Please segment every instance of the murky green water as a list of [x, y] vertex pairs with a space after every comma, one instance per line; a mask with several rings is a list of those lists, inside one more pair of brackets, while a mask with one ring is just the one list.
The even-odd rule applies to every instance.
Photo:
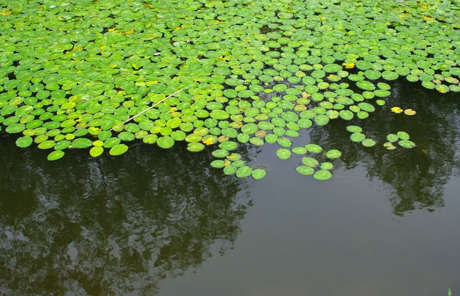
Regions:
[[[301, 157], [282, 161], [273, 156], [278, 147], [269, 145], [239, 151], [253, 159], [250, 165], [266, 167], [268, 174], [264, 180], [255, 181], [230, 177], [208, 165], [213, 159], [209, 151], [193, 154], [180, 146], [167, 151], [141, 144], [120, 157], [105, 156], [95, 159], [88, 158], [87, 152], [76, 151], [57, 162], [48, 162], [44, 151], [16, 148], [12, 137], [3, 135], [0, 140], [0, 295], [233, 295], [446, 295], [449, 286], [455, 294], [460, 292], [460, 198], [459, 153], [460, 149], [459, 102], [454, 95], [442, 98], [411, 84], [395, 84], [391, 101], [385, 107], [358, 124], [379, 142], [379, 147], [365, 148], [349, 140], [344, 121], [337, 121], [294, 140], [295, 144], [318, 143], [327, 149], [336, 148], [344, 153], [330, 181], [322, 182], [297, 174], [294, 169]], [[386, 134], [406, 130], [418, 146], [411, 150], [386, 151], [382, 146]], [[416, 116], [395, 115], [388, 110], [394, 105], [417, 110]]]

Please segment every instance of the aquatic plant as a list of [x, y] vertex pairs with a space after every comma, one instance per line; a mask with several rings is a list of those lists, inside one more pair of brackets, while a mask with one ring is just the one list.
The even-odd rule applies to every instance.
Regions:
[[[17, 146], [24, 148], [36, 145], [39, 149], [50, 150], [48, 160], [62, 159], [68, 149], [88, 149], [91, 156], [96, 157], [105, 152], [115, 156], [127, 153], [130, 142], [140, 141], [167, 149], [179, 142], [186, 142], [188, 151], [199, 152], [209, 146], [219, 146], [219, 150], [233, 151], [240, 145], [262, 146], [266, 143], [280, 145], [277, 156], [283, 159], [289, 158], [293, 138], [300, 137], [300, 130], [324, 126], [334, 120], [364, 120], [385, 103], [392, 90], [387, 82], [403, 78], [442, 93], [460, 91], [460, 13], [453, 1], [337, 1], [263, 0], [251, 2], [239, 0], [202, 2], [193, 0], [177, 1], [123, 1], [119, 0], [77, 1], [31, 1], [19, 0], [0, 6], [0, 64], [0, 129], [18, 135]], [[247, 166], [244, 160], [231, 158], [229, 153], [210, 164], [238, 177], [262, 178], [266, 174]], [[353, 132], [351, 140], [371, 148], [377, 143], [360, 132]], [[402, 137], [398, 144], [407, 149], [415, 146]], [[312, 175], [325, 180], [329, 175], [321, 169]], [[312, 170], [302, 168], [303, 175]], [[407, 108], [407, 115], [416, 114]]]

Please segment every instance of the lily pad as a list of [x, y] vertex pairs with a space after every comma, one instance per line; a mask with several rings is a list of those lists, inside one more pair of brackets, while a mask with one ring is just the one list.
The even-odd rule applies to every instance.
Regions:
[[281, 159], [282, 160], [286, 160], [290, 158], [291, 156], [291, 151], [288, 151], [290, 150], [283, 148], [279, 148], [281, 149], [278, 149], [276, 153], [277, 157]]
[[314, 168], [313, 168], [309, 166], [298, 166], [297, 168], [296, 166], [296, 170], [299, 174], [306, 175], [313, 175], [315, 172]]
[[162, 136], [164, 137], [159, 137], [156, 142], [159, 147], [164, 149], [168, 149], [174, 146], [175, 141], [174, 140], [174, 139], [169, 136]]
[[53, 161], [61, 159], [65, 154], [65, 152], [61, 150], [56, 150], [52, 152], [47, 156], [47, 158], [49, 161]]
[[315, 168], [313, 167], [316, 167], [319, 163], [319, 161], [313, 158], [309, 157], [303, 157], [302, 159], [302, 163], [307, 166]]
[[398, 142], [399, 145], [404, 148], [409, 149], [416, 147], [416, 145], [413, 141], [407, 140], [402, 140]]
[[235, 142], [231, 141], [228, 141], [224, 142], [220, 144], [219, 143], [219, 148], [225, 150], [231, 151], [236, 149], [238, 146], [239, 145]]
[[316, 144], [307, 144], [306, 146], [305, 144], [305, 148], [308, 152], [313, 153], [321, 153], [323, 151], [322, 147]]
[[363, 146], [368, 147], [372, 147], [376, 145], [376, 144], [375, 140], [367, 138], [368, 139], [365, 139], [361, 142]]
[[104, 148], [100, 146], [95, 146], [90, 149], [90, 152], [89, 152], [92, 157], [97, 157], [101, 155], [104, 151]]
[[125, 144], [118, 144], [116, 145], [110, 149], [109, 154], [113, 156], [117, 156], [123, 154], [127, 151], [129, 147]]
[[362, 128], [358, 126], [354, 125], [347, 126], [347, 131], [354, 133], [360, 133], [362, 132]]
[[326, 170], [318, 170], [313, 176], [316, 180], [325, 181], [323, 180], [328, 180], [332, 177], [332, 173], [330, 171]]
[[365, 138], [366, 140], [366, 136], [363, 134], [359, 132], [357, 132], [353, 133], [350, 137], [351, 141], [356, 142], [362, 142]]
[[254, 169], [252, 173], [252, 177], [256, 180], [258, 180], [263, 179], [266, 175], [266, 171], [263, 169]]
[[244, 178], [249, 176], [252, 175], [253, 171], [249, 166], [243, 166], [239, 168], [238, 168], [236, 172], [236, 176], [239, 178]]
[[20, 147], [21, 148], [25, 148], [30, 146], [33, 142], [33, 141], [32, 137], [28, 136], [24, 136], [19, 138], [16, 140], [16, 146]]
[[332, 149], [326, 152], [326, 157], [331, 159], [340, 158], [342, 154], [339, 150], [335, 149]]

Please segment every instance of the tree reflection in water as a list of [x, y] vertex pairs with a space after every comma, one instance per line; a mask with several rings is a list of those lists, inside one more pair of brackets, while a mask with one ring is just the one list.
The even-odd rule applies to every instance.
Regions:
[[84, 152], [77, 151], [55, 163], [46, 161], [46, 153], [30, 149], [18, 152], [11, 139], [1, 139], [1, 163], [7, 164], [0, 173], [1, 181], [8, 185], [0, 188], [0, 294], [13, 295], [152, 295], [158, 292], [158, 282], [163, 278], [182, 274], [185, 270], [201, 265], [203, 261], [213, 255], [210, 247], [218, 243], [221, 253], [232, 247], [240, 230], [239, 224], [251, 203], [246, 197], [237, 197], [245, 182], [223, 175], [221, 171], [209, 169], [210, 151], [192, 154], [180, 147], [165, 151], [151, 146], [143, 145], [132, 149], [125, 155], [115, 158], [109, 156], [92, 159]]
[[[418, 208], [425, 208], [430, 211], [437, 207], [444, 206], [443, 195], [444, 186], [452, 175], [459, 173], [460, 163], [459, 151], [460, 135], [458, 94], [442, 95], [435, 91], [427, 91], [416, 84], [399, 81], [392, 84], [393, 95], [388, 99], [385, 106], [379, 108], [365, 120], [353, 120], [348, 123], [361, 126], [365, 135], [377, 140], [378, 145], [372, 148], [366, 148], [359, 144], [354, 143], [349, 139], [350, 133], [346, 131], [343, 120], [332, 122], [323, 128], [314, 128], [310, 134], [312, 143], [317, 143], [328, 149], [336, 148], [343, 152], [342, 161], [346, 169], [351, 169], [359, 165], [364, 166], [367, 171], [369, 179], [378, 178], [393, 188], [394, 193], [390, 198], [395, 214], [400, 215]], [[407, 150], [401, 147], [393, 151], [386, 150], [383, 146], [387, 134], [405, 130], [417, 145], [414, 149]], [[416, 110], [417, 114], [413, 116], [391, 113], [391, 107], [398, 106], [404, 109], [409, 108]]]

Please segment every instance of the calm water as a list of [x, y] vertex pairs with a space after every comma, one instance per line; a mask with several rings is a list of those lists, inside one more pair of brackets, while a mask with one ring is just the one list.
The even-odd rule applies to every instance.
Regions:
[[[239, 151], [251, 159], [251, 165], [265, 167], [268, 173], [265, 179], [258, 181], [236, 179], [208, 166], [212, 159], [210, 151], [193, 154], [180, 146], [167, 151], [140, 144], [121, 157], [88, 158], [86, 151], [73, 151], [57, 162], [48, 162], [44, 151], [15, 148], [13, 137], [2, 135], [0, 143], [0, 295], [158, 295], [163, 296], [198, 295], [202, 296], [339, 295], [446, 295], [449, 287], [456, 296], [460, 291], [460, 158], [459, 95], [443, 97], [412, 84], [395, 84], [390, 102], [360, 124], [365, 133], [378, 139], [379, 147], [365, 148], [350, 141], [345, 122], [337, 121], [295, 139], [295, 144], [318, 143], [327, 149], [336, 148], [344, 153], [342, 159], [335, 162], [334, 176], [330, 181], [322, 182], [297, 174], [295, 168], [301, 156], [283, 162], [275, 157], [276, 146], [267, 145], [262, 148], [244, 147]], [[388, 151], [381, 147], [387, 133], [406, 130], [417, 145], [417, 149]], [[388, 110], [396, 105], [417, 110], [416, 116], [395, 115]]]

